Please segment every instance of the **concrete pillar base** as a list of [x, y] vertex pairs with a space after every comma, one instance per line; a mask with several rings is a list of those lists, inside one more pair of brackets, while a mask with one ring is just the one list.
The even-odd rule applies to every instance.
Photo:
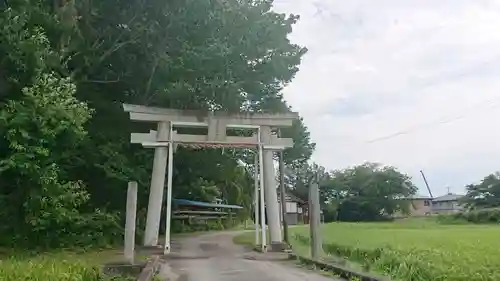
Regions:
[[147, 245], [145, 246], [141, 246], [138, 251], [140, 254], [145, 255], [149, 255], [147, 256], [154, 255], [162, 255], [163, 253], [163, 247], [160, 245], [153, 246]]
[[268, 252], [284, 252], [288, 250], [289, 250], [289, 245], [285, 244], [287, 243], [282, 242], [276, 243], [278, 242], [272, 242], [268, 247]]

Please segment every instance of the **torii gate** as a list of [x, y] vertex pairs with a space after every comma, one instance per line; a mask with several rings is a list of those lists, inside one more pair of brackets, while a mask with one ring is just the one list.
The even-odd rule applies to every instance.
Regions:
[[[273, 151], [278, 151], [293, 146], [293, 140], [289, 138], [279, 138], [271, 132], [274, 127], [290, 127], [299, 117], [297, 113], [271, 114], [262, 113], [246, 114], [230, 114], [223, 112], [208, 112], [170, 109], [127, 104], [123, 104], [124, 111], [128, 112], [132, 121], [151, 122], [157, 122], [157, 131], [151, 131], [147, 133], [131, 133], [131, 143], [139, 143], [146, 147], [154, 148], [155, 150], [144, 243], [145, 246], [154, 246], [158, 245], [158, 239], [166, 169], [168, 168], [167, 182], [166, 226], [164, 252], [166, 254], [170, 252], [170, 234], [173, 156], [174, 148], [178, 145], [183, 145], [201, 147], [228, 147], [253, 148], [258, 151], [259, 175], [260, 187], [260, 198], [263, 203], [265, 197], [271, 244], [282, 244], [279, 209], [276, 189], [275, 172], [273, 161]], [[178, 134], [173, 127], [208, 127], [208, 135]], [[227, 136], [227, 128], [246, 129], [256, 129], [254, 135], [250, 137], [243, 137]], [[265, 225], [265, 206], [261, 204], [260, 209], [262, 225]], [[265, 228], [262, 228], [262, 249], [266, 250], [266, 241]], [[256, 207], [259, 199], [255, 195]]]

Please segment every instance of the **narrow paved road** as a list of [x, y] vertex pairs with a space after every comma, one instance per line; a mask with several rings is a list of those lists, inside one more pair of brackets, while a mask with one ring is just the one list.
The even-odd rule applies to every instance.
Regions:
[[177, 281], [253, 281], [257, 280], [262, 281], [340, 281], [340, 279], [334, 279], [298, 268], [292, 264], [283, 262], [263, 260], [252, 260], [248, 259], [249, 252], [241, 246], [232, 244], [232, 237], [237, 233], [221, 233], [207, 234], [202, 236], [182, 238], [175, 241], [172, 247], [173, 254], [168, 263], [172, 271], [178, 276]]

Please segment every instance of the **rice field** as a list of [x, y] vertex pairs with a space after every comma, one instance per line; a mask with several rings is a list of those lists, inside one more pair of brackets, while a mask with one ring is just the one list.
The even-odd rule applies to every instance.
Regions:
[[[500, 280], [500, 226], [494, 225], [442, 225], [432, 221], [417, 220], [411, 221], [384, 223], [331, 223], [322, 226], [323, 247], [327, 255], [342, 257], [347, 260], [361, 264], [371, 271], [379, 273], [398, 281], [489, 281]], [[299, 254], [307, 255], [307, 248], [309, 231], [307, 227], [290, 228], [292, 244]]]

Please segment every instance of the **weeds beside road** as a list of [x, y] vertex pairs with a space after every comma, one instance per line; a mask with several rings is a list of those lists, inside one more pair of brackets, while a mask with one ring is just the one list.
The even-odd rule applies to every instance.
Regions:
[[53, 281], [105, 281], [109, 280], [124, 281], [129, 279], [121, 277], [119, 278], [112, 278], [104, 275], [101, 270], [101, 264], [116, 258], [116, 252], [112, 251], [92, 251], [90, 252], [78, 253], [70, 252], [48, 253], [35, 256], [20, 256], [18, 255], [7, 258], [0, 261], [0, 280], [5, 281], [23, 281], [28, 280]]

